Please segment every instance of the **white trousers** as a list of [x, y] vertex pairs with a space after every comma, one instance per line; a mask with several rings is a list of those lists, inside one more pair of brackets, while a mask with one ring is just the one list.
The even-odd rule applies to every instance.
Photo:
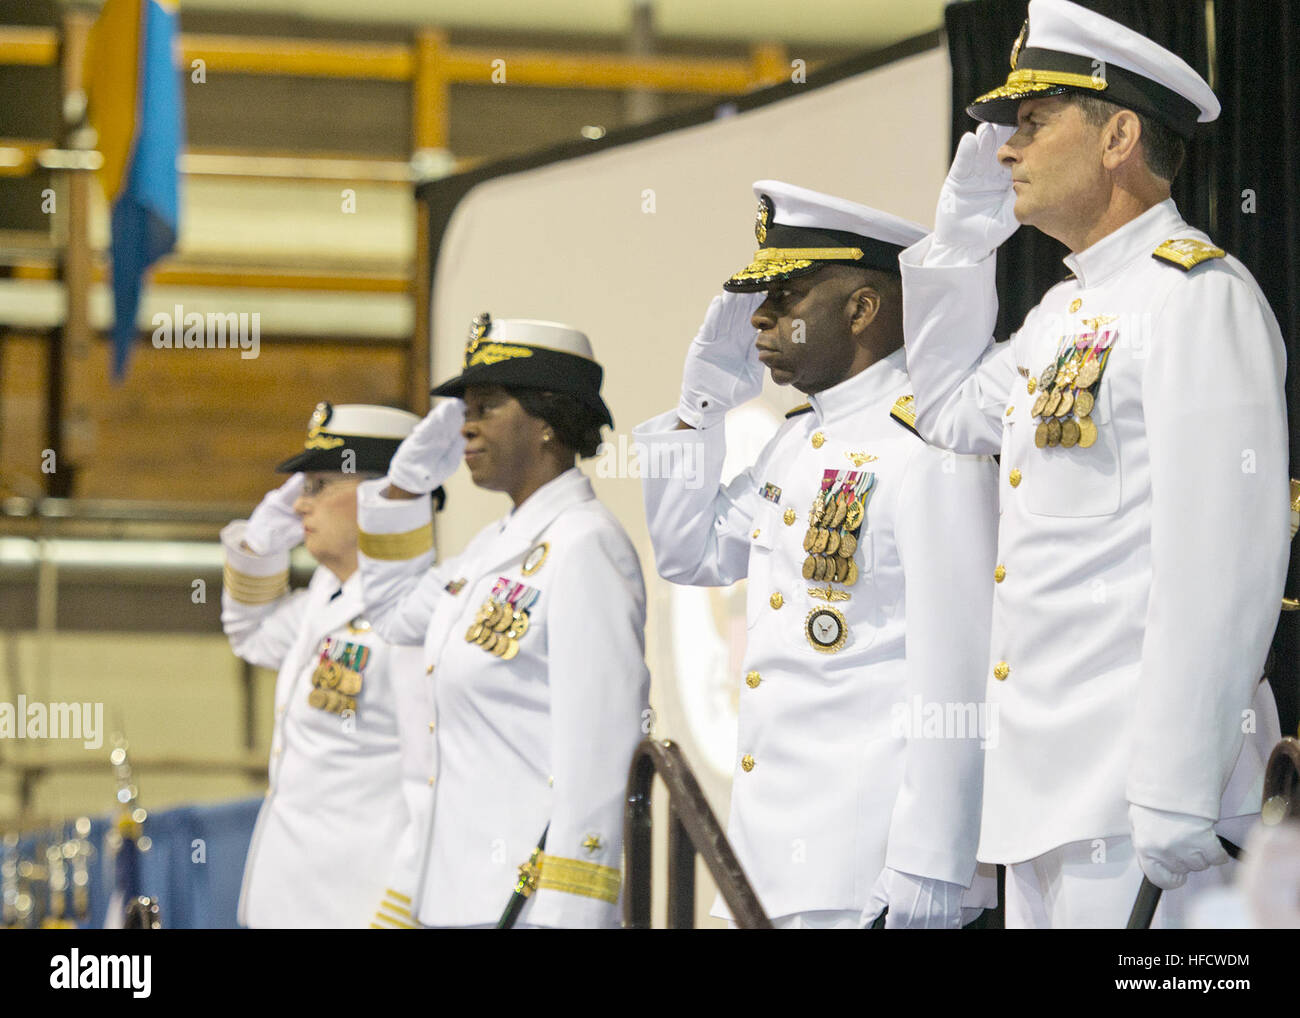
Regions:
[[[1007, 865], [1005, 893], [1006, 929], [1089, 928], [1124, 929], [1144, 876], [1129, 838], [1121, 837], [1069, 843], [1028, 861]], [[1164, 891], [1150, 928], [1170, 929], [1186, 927], [1190, 903], [1201, 891], [1230, 884], [1239, 864], [1231, 859], [1226, 864], [1191, 873], [1182, 888]], [[1217, 827], [1229, 841], [1241, 846], [1245, 839], [1245, 831], [1257, 818], [1251, 817], [1221, 823]]]

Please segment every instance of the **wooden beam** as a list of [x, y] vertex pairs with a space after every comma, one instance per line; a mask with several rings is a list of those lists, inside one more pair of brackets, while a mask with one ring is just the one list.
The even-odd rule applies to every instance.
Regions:
[[456, 82], [491, 84], [495, 61], [504, 61], [505, 84], [553, 87], [615, 90], [640, 88], [675, 93], [731, 94], [744, 92], [758, 84], [749, 61], [728, 59], [669, 57], [639, 57], [622, 54], [567, 54], [538, 50], [510, 50], [453, 48], [447, 51], [446, 72], [449, 79]]
[[0, 27], [0, 65], [39, 66], [51, 66], [57, 62], [59, 50], [58, 31], [53, 28], [16, 26]]
[[186, 66], [196, 59], [204, 60], [208, 71], [213, 72], [402, 81], [410, 81], [414, 74], [414, 59], [411, 47], [401, 44], [346, 42], [190, 33], [181, 35], [181, 50]]

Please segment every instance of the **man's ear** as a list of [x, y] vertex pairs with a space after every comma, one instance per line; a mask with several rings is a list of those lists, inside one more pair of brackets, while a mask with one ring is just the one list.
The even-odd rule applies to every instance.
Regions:
[[881, 293], [873, 286], [867, 285], [856, 289], [849, 297], [851, 318], [850, 327], [855, 337], [863, 336], [867, 329], [876, 318], [882, 305]]
[[1141, 138], [1141, 123], [1137, 115], [1131, 110], [1119, 110], [1102, 129], [1102, 160], [1104, 168], [1112, 171], [1117, 169], [1129, 160], [1139, 155], [1138, 149]]

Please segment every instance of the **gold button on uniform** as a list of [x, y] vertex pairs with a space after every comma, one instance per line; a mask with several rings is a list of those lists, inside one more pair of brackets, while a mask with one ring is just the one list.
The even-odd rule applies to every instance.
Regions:
[[435, 729], [435, 722], [431, 720], [428, 724], [428, 730], [431, 734]]
[[434, 786], [436, 778], [432, 775], [428, 777], [427, 782], [428, 786]]
[[1014, 411], [1014, 405], [1009, 405], [1005, 413], [1005, 416], [1010, 417]]
[[431, 664], [426, 667], [426, 674], [431, 674], [434, 670], [434, 665]]
[[1075, 298], [1069, 306], [1069, 313], [1075, 313], [1082, 307], [1082, 300], [1079, 298]]
[[1028, 394], [1032, 395], [1035, 391], [1037, 386], [1037, 380], [1033, 377], [1029, 377], [1027, 384], [1027, 388]]
[[783, 595], [779, 592], [774, 592], [770, 597], [769, 601], [773, 609], [780, 609], [783, 604]]
[[1021, 472], [1017, 469], [1012, 469], [1009, 474], [1009, 483], [1014, 488], [1020, 484], [1022, 477]]
[[751, 772], [755, 765], [754, 759], [751, 755], [747, 754], [742, 757], [741, 763], [742, 769], [746, 772]]
[[752, 534], [752, 538], [756, 539], [760, 536], [760, 529], [755, 529]]
[[783, 518], [784, 521], [787, 526], [793, 525], [796, 521], [797, 515], [793, 508], [787, 508], [784, 513]]
[[1008, 665], [1005, 661], [1000, 661], [995, 666], [993, 672], [995, 678], [1000, 681], [1004, 680], [1008, 677], [1010, 669]]
[[756, 671], [751, 671], [747, 673], [745, 681], [750, 688], [756, 688], [760, 685], [761, 679], [760, 673]]
[[811, 443], [814, 449], [819, 449], [824, 444], [825, 436], [820, 432], [815, 432], [811, 437]]
[[995, 582], [1000, 583], [1004, 580], [1006, 573], [1005, 565], [999, 564], [995, 567], [994, 576]]

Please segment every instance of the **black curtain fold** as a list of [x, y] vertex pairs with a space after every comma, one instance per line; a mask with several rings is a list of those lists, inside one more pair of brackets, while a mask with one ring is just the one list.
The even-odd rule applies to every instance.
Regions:
[[[1300, 413], [1300, 374], [1294, 367], [1300, 341], [1300, 7], [1295, 0], [1185, 0], [1075, 0], [1081, 4], [1139, 32], [1180, 56], [1212, 84], [1224, 110], [1216, 122], [1199, 126], [1172, 192], [1183, 217], [1241, 260], [1257, 279], [1280, 323], [1288, 354], [1287, 394], [1290, 423], [1291, 476], [1300, 477]], [[1010, 69], [1008, 56], [1026, 15], [1027, 0], [969, 0], [946, 7], [945, 22], [952, 69], [952, 147], [978, 124], [964, 112], [970, 100], [1002, 83]], [[999, 252], [997, 279], [1000, 308], [995, 334], [1000, 341], [1014, 332], [1045, 291], [1066, 276], [1063, 245], [1032, 229], [1020, 229]], [[1269, 670], [1285, 733], [1295, 733], [1300, 704], [1300, 614], [1282, 613]], [[1300, 563], [1294, 542], [1287, 592], [1300, 592]], [[1212, 596], [1213, 578], [1207, 576], [1207, 596]]]

